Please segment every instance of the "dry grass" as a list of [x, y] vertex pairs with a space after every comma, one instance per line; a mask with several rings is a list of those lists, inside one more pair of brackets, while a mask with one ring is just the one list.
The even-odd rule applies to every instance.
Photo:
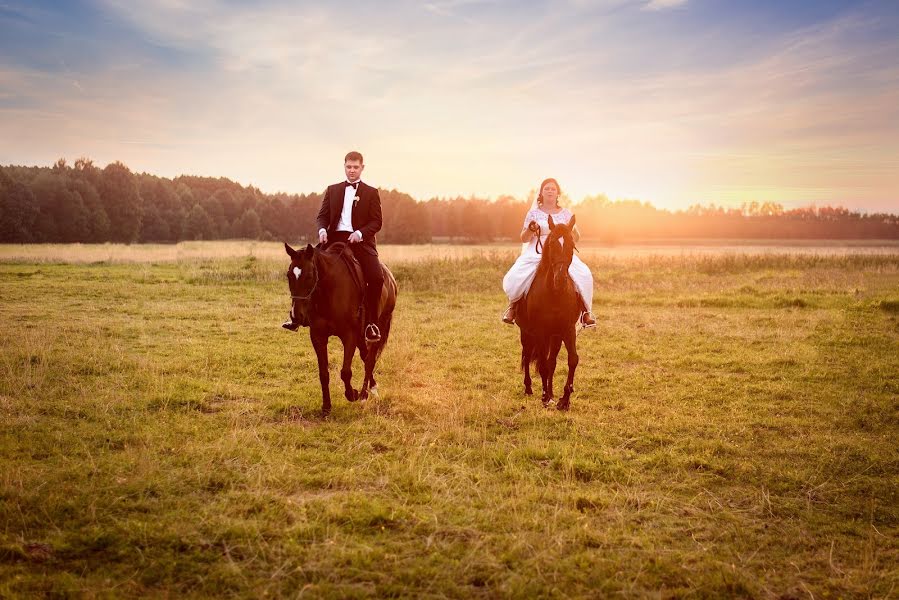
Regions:
[[597, 277], [598, 330], [580, 335], [581, 365], [570, 415], [545, 410], [521, 393], [516, 332], [497, 321], [504, 302], [498, 283], [509, 260], [488, 252], [456, 258], [394, 260], [401, 291], [393, 336], [379, 368], [381, 396], [361, 405], [336, 401], [331, 420], [319, 419], [320, 395], [309, 338], [276, 328], [288, 305], [281, 255], [189, 258], [128, 264], [0, 264], [0, 596], [541, 597], [895, 597], [899, 579], [899, 467], [894, 446], [899, 423], [899, 256], [772, 255], [607, 257], [590, 263]]
[[[183, 242], [175, 244], [0, 244], [0, 261], [35, 263], [155, 263], [253, 257], [262, 260], [280, 260], [285, 256], [281, 242], [231, 241]], [[587, 241], [580, 244], [583, 260], [597, 260], [666, 257], [734, 256], [782, 254], [832, 256], [857, 255], [899, 255], [899, 240], [859, 240], [839, 241], [817, 240], [693, 240], [672, 242], [653, 242], [612, 246], [595, 244]], [[415, 245], [379, 245], [380, 253], [386, 263], [417, 262], [439, 259], [460, 259], [476, 257], [507, 257], [520, 252], [520, 243], [496, 243], [475, 245], [429, 244]]]

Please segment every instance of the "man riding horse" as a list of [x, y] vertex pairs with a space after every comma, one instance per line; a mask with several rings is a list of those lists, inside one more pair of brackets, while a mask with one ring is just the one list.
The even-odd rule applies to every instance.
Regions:
[[[377, 188], [368, 185], [360, 180], [364, 165], [362, 153], [351, 151], [346, 155], [344, 164], [346, 181], [327, 186], [317, 218], [319, 240], [322, 249], [339, 242], [347, 243], [361, 267], [365, 284], [364, 302], [365, 322], [364, 336], [366, 342], [374, 343], [382, 339], [378, 324], [378, 306], [384, 283], [384, 277], [376, 246], [376, 234], [382, 227], [382, 214], [379, 194]], [[295, 332], [300, 325], [292, 313], [290, 318], [281, 326]]]

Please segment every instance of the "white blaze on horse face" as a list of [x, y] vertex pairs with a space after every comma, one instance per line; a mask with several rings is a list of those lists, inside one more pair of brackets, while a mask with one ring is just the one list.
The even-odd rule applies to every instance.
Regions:
[[293, 268], [293, 272], [294, 274], [296, 279], [299, 279], [300, 276], [302, 271], [299, 267], [295, 267]]

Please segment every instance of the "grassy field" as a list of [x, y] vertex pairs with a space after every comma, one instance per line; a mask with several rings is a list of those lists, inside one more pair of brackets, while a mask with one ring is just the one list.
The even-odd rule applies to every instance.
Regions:
[[380, 396], [360, 405], [344, 402], [336, 367], [338, 343], [331, 342], [333, 415], [322, 421], [315, 361], [307, 333], [292, 334], [277, 327], [289, 309], [284, 260], [275, 253], [175, 255], [134, 247], [133, 257], [83, 257], [91, 248], [59, 247], [31, 260], [6, 247], [0, 253], [0, 432], [0, 596], [153, 597], [631, 597], [886, 598], [899, 596], [899, 253], [833, 255], [800, 253], [592, 256], [599, 327], [579, 337], [581, 359], [570, 414], [540, 409], [539, 399], [522, 396], [517, 331], [498, 322], [505, 303], [499, 281], [514, 256], [504, 248], [443, 257], [384, 249], [401, 288], [393, 333], [378, 369]]

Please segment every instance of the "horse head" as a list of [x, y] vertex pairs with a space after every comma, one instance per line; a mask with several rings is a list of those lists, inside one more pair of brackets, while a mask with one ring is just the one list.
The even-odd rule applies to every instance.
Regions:
[[319, 279], [318, 268], [315, 259], [315, 249], [308, 243], [306, 248], [298, 251], [285, 243], [285, 249], [291, 260], [286, 274], [292, 300], [291, 317], [295, 323], [305, 326], [309, 326], [310, 320], [310, 310], [311, 298], [316, 289]]
[[544, 245], [552, 275], [552, 289], [557, 290], [564, 286], [568, 276], [568, 269], [572, 261], [575, 248], [572, 231], [577, 219], [573, 215], [567, 224], [555, 223], [550, 215], [547, 220], [550, 232]]

